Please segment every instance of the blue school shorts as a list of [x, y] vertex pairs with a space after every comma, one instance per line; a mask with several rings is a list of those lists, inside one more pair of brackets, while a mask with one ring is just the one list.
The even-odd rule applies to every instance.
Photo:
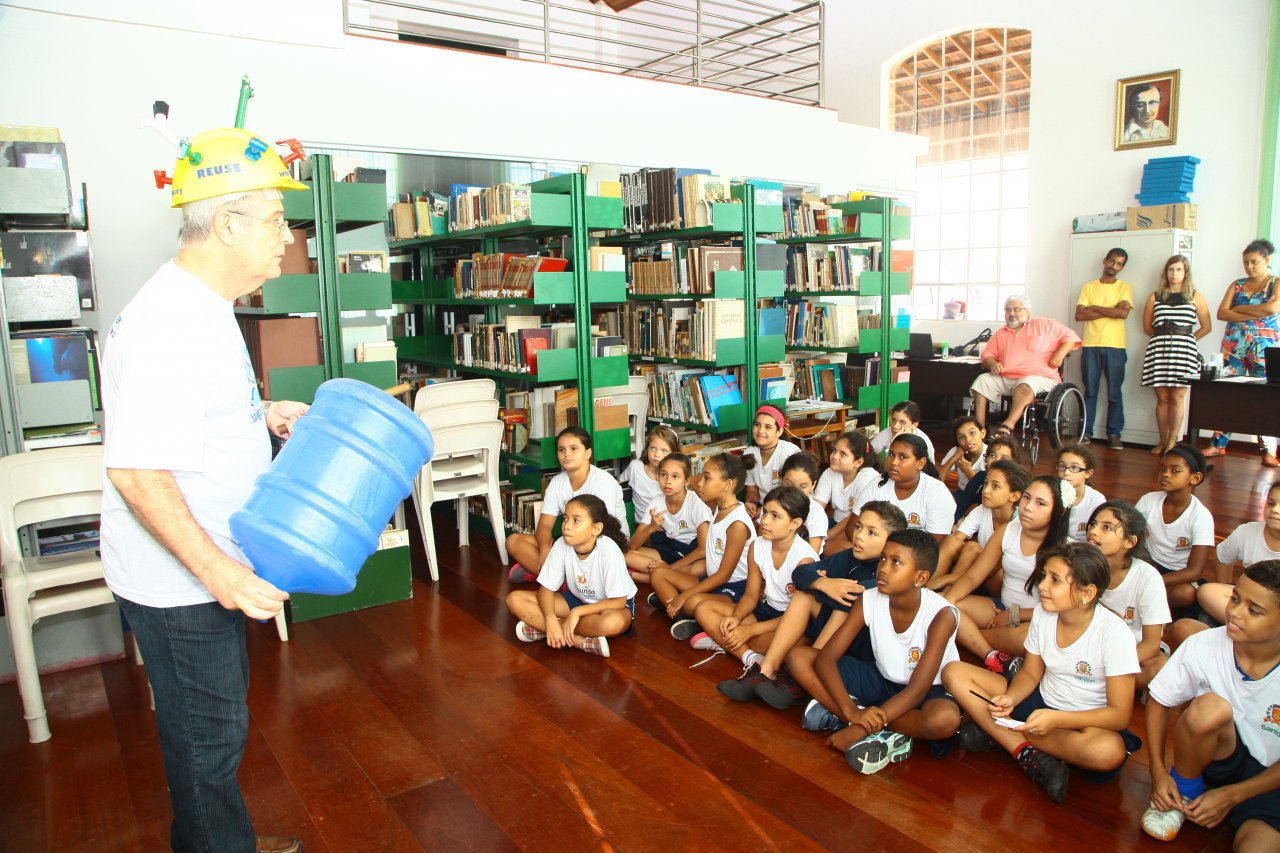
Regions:
[[666, 535], [663, 531], [659, 530], [650, 535], [649, 539], [645, 546], [651, 548], [657, 552], [661, 560], [669, 565], [671, 565], [689, 555], [696, 548], [697, 540], [687, 543], [681, 542]]
[[[880, 672], [875, 663], [856, 659], [846, 655], [839, 660], [837, 666], [843, 683], [848, 693], [857, 698], [858, 704], [866, 706], [879, 706], [904, 689], [906, 685], [888, 681]], [[933, 684], [917, 707], [922, 707], [926, 702], [936, 699], [945, 699], [955, 703], [955, 699], [947, 693], [941, 684]]]
[[[582, 600], [566, 588], [562, 588], [558, 593], [565, 601], [571, 610], [577, 607], [584, 606], [589, 603]], [[618, 636], [624, 637], [632, 634], [635, 626], [635, 601], [634, 596], [626, 599], [626, 606], [632, 618], [631, 624], [628, 626], [627, 630]]]
[[746, 579], [728, 583], [712, 591], [712, 594], [724, 596], [728, 598], [731, 602], [736, 603], [740, 600], [745, 591], [746, 583]]
[[770, 605], [762, 598], [755, 608], [753, 614], [757, 622], [764, 622], [781, 618], [783, 612], [777, 610]]
[[[874, 663], [874, 652], [871, 642], [869, 629], [865, 624], [852, 641], [844, 656], [858, 660]], [[838, 609], [848, 612], [846, 608], [838, 607], [823, 603], [820, 608], [819, 614], [810, 621], [806, 629], [804, 636], [812, 642], [816, 640], [828, 623], [833, 613]]]
[[[1034, 711], [1043, 709], [1058, 710], [1047, 704], [1042, 695], [1038, 685], [1032, 693], [1014, 708], [1010, 716], [1014, 719], [1025, 722]], [[1125, 762], [1123, 760], [1120, 765], [1109, 771], [1094, 771], [1076, 768], [1086, 780], [1095, 783], [1106, 783], [1117, 777]], [[1127, 729], [1123, 729], [1118, 732], [1122, 739], [1127, 756], [1141, 749], [1143, 742], [1137, 735]]]
[[[1213, 761], [1205, 767], [1202, 776], [1207, 787], [1214, 788], [1238, 783], [1253, 778], [1266, 770], [1248, 750], [1241, 740], [1237, 729], [1235, 751], [1225, 759]], [[1251, 819], [1263, 821], [1276, 830], [1280, 830], [1280, 789], [1273, 789], [1241, 802], [1228, 813], [1227, 821], [1237, 829], [1245, 822]]]

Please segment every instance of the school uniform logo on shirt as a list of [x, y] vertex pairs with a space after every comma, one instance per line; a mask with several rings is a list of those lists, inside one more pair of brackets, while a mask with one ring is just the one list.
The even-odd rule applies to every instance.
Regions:
[[1086, 679], [1092, 677], [1093, 673], [1090, 664], [1086, 661], [1081, 660], [1075, 665], [1075, 673], [1078, 678]]
[[1175, 549], [1188, 549], [1191, 545], [1190, 540], [1186, 537], [1178, 537], [1175, 543]]
[[1267, 710], [1262, 723], [1262, 729], [1276, 736], [1280, 736], [1280, 704], [1273, 704]]
[[680, 520], [678, 523], [678, 530], [684, 531], [688, 529], [686, 521]]
[[908, 659], [909, 669], [913, 670], [920, 661], [922, 656], [922, 649], [919, 647], [911, 647], [908, 653]]
[[794, 593], [795, 589], [794, 583], [790, 583], [785, 587], [785, 592], [788, 597], [792, 597]]
[[1132, 624], [1135, 617], [1135, 609], [1132, 605], [1128, 607], [1127, 606], [1122, 617], [1127, 624]]
[[597, 598], [595, 590], [588, 586], [588, 578], [584, 575], [575, 573], [575, 579], [579, 594], [578, 598]]
[[910, 527], [919, 526], [921, 523], [921, 516], [917, 513], [911, 513], [907, 518], [908, 526]]
[[724, 554], [724, 543], [722, 539], [718, 537], [717, 538], [714, 545], [714, 553], [721, 556]]
[[1087, 525], [1087, 521], [1081, 521], [1077, 526], [1077, 533], [1082, 534], [1086, 533]]
[[780, 470], [776, 470], [772, 472], [772, 482], [776, 484], [780, 478]]

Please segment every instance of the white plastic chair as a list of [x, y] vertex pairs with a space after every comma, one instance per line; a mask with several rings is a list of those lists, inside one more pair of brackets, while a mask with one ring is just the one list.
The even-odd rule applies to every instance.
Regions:
[[482, 378], [476, 379], [425, 385], [419, 389], [414, 402], [414, 413], [420, 415], [429, 408], [460, 402], [475, 400], [496, 400], [496, 384], [493, 379]]
[[480, 495], [486, 496], [493, 531], [502, 564], [507, 562], [504, 519], [499, 488], [498, 462], [503, 430], [502, 421], [492, 420], [485, 422], [430, 426], [435, 447], [433, 459], [418, 473], [413, 490], [415, 507], [433, 582], [439, 579], [438, 564], [431, 510], [433, 503], [443, 500], [456, 500], [459, 544], [469, 546], [468, 498]]
[[444, 404], [432, 404], [427, 410], [417, 413], [419, 417], [432, 432], [439, 428], [465, 424], [477, 424], [498, 421], [499, 404], [495, 398], [486, 400], [474, 400]]
[[100, 514], [103, 479], [103, 453], [101, 444], [41, 450], [16, 454], [0, 459], [0, 554], [3, 577], [3, 597], [14, 654], [19, 688], [31, 743], [44, 742], [51, 737], [38, 674], [33, 635], [34, 625], [42, 618], [115, 602], [105, 583], [101, 561], [94, 550], [44, 557], [23, 557], [19, 529], [35, 523]]

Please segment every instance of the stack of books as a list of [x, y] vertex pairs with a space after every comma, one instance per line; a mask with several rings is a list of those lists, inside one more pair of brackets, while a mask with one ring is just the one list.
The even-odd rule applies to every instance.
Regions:
[[706, 170], [694, 170], [669, 168], [645, 169], [621, 175], [625, 232], [639, 233], [711, 226], [711, 203], [731, 203], [730, 181], [725, 177], [713, 175]]
[[639, 372], [649, 383], [649, 416], [654, 418], [714, 426], [719, 426], [718, 412], [723, 406], [743, 403], [740, 370], [709, 371], [704, 369], [662, 364], [641, 366]]
[[625, 325], [632, 355], [653, 357], [704, 360], [714, 360], [716, 356], [716, 342], [721, 339], [743, 338], [745, 334], [745, 318], [743, 301], [739, 299], [707, 299], [691, 304], [645, 303], [627, 303], [625, 307]]
[[799, 346], [841, 348], [858, 346], [861, 328], [879, 327], [879, 315], [872, 314], [869, 310], [861, 312], [857, 305], [803, 300], [793, 300], [786, 303], [786, 342], [788, 346]]
[[567, 269], [568, 261], [564, 258], [497, 253], [491, 254], [474, 253], [470, 259], [462, 259], [456, 262], [454, 272], [454, 295], [458, 298], [532, 298], [534, 274], [538, 272], [561, 272]]
[[524, 221], [531, 219], [531, 190], [528, 185], [505, 183], [493, 187], [459, 184], [451, 185], [449, 199], [449, 231], [463, 231], [478, 228]]

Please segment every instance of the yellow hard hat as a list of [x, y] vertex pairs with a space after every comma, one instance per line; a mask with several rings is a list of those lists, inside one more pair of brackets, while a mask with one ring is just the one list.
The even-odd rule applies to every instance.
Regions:
[[[247, 130], [236, 128], [218, 128], [201, 133], [192, 139], [184, 155], [179, 158], [171, 181], [161, 172], [156, 173], [157, 186], [171, 183], [172, 208], [217, 196], [260, 189], [299, 190], [308, 187], [291, 178], [285, 160], [263, 140]], [[300, 159], [304, 154], [295, 140], [287, 140], [291, 149], [288, 160]]]

